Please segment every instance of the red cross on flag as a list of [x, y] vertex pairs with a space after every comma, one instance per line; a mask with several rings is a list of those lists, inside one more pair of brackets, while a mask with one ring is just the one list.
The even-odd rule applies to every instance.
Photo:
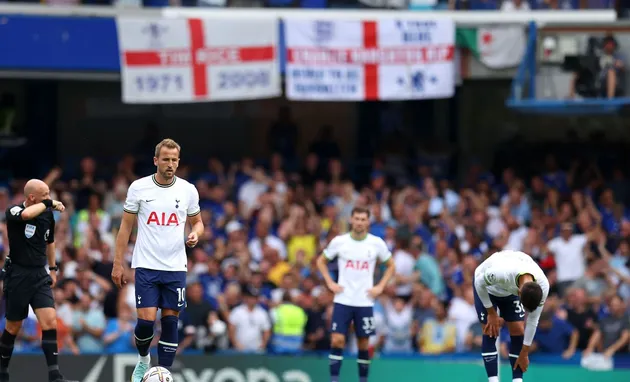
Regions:
[[124, 103], [184, 103], [269, 98], [281, 95], [281, 82], [278, 65], [277, 51], [278, 25], [273, 17], [250, 20], [227, 18], [207, 20], [195, 18], [153, 19], [118, 18], [117, 23], [122, 79], [122, 95]]
[[453, 95], [455, 86], [454, 53], [455, 25], [450, 19], [425, 19], [401, 20], [393, 19], [338, 21], [289, 19], [284, 22], [287, 45], [286, 89], [288, 99], [294, 100], [345, 101], [449, 98]]

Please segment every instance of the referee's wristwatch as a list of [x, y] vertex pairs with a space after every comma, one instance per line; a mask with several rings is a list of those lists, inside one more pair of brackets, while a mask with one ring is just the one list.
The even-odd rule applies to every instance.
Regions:
[[50, 267], [49, 265], [49, 271], [58, 271], [58, 266], [54, 266]]

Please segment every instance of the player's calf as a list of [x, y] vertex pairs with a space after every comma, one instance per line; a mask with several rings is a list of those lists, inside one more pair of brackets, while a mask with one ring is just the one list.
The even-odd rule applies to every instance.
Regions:
[[345, 347], [345, 336], [337, 333], [333, 333], [331, 337], [331, 352], [329, 356], [329, 368], [330, 372], [331, 382], [338, 382], [341, 368], [343, 360], [343, 350]]
[[177, 330], [178, 324], [178, 317], [173, 315], [162, 316], [161, 323], [162, 331], [160, 339], [158, 343], [158, 364], [163, 367], [170, 368], [174, 361], [178, 346], [178, 334]]
[[522, 349], [524, 340], [524, 323], [521, 321], [517, 322], [512, 322], [508, 323], [508, 327], [510, 334], [510, 338], [511, 340], [509, 350], [509, 356], [511, 367], [512, 365], [513, 382], [522, 382], [523, 372], [520, 367], [514, 368], [516, 362]]
[[357, 362], [358, 366], [359, 382], [368, 382], [369, 368], [371, 362], [369, 354], [369, 350], [358, 350], [358, 357]]
[[151, 321], [138, 318], [134, 333], [135, 337], [135, 341], [138, 352], [142, 362], [146, 364], [150, 363], [149, 349], [154, 336], [154, 321]]
[[496, 338], [489, 337], [488, 335], [483, 335], [482, 340], [482, 356], [484, 363], [489, 382], [498, 382], [498, 353], [496, 345]]

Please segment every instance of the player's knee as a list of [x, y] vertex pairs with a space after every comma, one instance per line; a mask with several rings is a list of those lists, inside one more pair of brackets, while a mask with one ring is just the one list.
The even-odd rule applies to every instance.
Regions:
[[333, 334], [331, 337], [331, 347], [336, 348], [341, 348], [341, 349], [345, 348], [345, 338], [343, 335], [337, 334]]
[[141, 309], [137, 309], [137, 315], [138, 319], [141, 319], [147, 321], [156, 321], [157, 315], [157, 308], [139, 308]]
[[508, 325], [508, 329], [510, 336], [523, 336], [524, 334], [524, 322], [520, 321], [518, 322], [509, 322]]
[[17, 335], [21, 329], [22, 325], [22, 321], [7, 321], [5, 326], [5, 330], [11, 334], [15, 336], [17, 336]]

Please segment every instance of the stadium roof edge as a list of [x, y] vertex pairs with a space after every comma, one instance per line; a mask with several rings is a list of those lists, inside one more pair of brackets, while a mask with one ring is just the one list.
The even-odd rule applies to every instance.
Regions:
[[549, 11], [539, 11], [506, 13], [494, 11], [427, 11], [417, 12], [406, 10], [366, 10], [300, 9], [272, 9], [232, 8], [223, 9], [215, 8], [191, 8], [169, 7], [156, 9], [144, 8], [133, 8], [102, 6], [49, 6], [37, 4], [0, 3], [0, 14], [54, 16], [115, 17], [121, 16], [132, 17], [170, 17], [223, 18], [229, 15], [250, 18], [268, 17], [270, 15], [281, 18], [318, 18], [330, 20], [350, 19], [362, 17], [409, 19], [428, 18], [451, 18], [459, 25], [468, 25], [472, 26], [492, 24], [524, 24], [534, 21], [540, 25], [548, 24], [559, 25], [594, 25], [613, 22], [617, 20], [616, 13], [612, 10]]

